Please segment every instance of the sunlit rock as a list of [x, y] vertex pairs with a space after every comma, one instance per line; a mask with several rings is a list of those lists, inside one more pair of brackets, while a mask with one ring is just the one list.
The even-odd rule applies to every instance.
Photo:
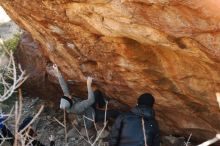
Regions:
[[36, 0], [32, 1], [24, 0], [18, 0], [12, 1], [4, 0], [0, 0], [1, 4], [12, 18], [17, 23], [32, 34], [33, 38], [40, 42], [43, 53], [49, 61], [58, 65], [66, 79], [74, 81], [71, 87], [77, 87], [73, 91], [77, 96], [86, 95], [86, 90], [85, 77], [90, 75], [95, 78], [95, 86], [103, 91], [110, 97], [130, 106], [134, 106], [139, 95], [145, 92], [151, 92], [156, 98], [156, 105], [157, 117], [163, 132], [179, 134], [183, 136], [189, 136], [191, 132], [193, 137], [201, 140], [214, 136], [216, 132], [220, 130], [220, 112], [215, 93], [220, 90], [220, 16], [219, 14], [220, 2], [213, 0], [143, 0], [77, 0], [73, 1], [67, 0]]

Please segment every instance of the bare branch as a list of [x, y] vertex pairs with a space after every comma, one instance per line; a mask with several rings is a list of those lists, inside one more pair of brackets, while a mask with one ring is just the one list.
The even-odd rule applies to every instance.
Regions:
[[57, 119], [54, 117], [54, 120], [58, 123], [63, 127], [65, 128], [65, 125]]
[[[16, 66], [12, 51], [9, 52], [7, 51], [9, 59], [8, 64], [0, 68], [1, 75], [0, 76], [0, 83], [3, 87], [3, 93], [0, 93], [0, 102], [2, 102], [8, 99], [15, 91], [20, 85], [24, 83], [24, 82], [28, 77], [29, 76], [25, 74], [27, 73], [21, 69], [20, 65], [18, 65], [18, 68]], [[4, 49], [4, 44], [0, 44]], [[20, 71], [20, 74], [18, 74], [18, 70]], [[7, 50], [6, 48], [5, 50]]]
[[[89, 118], [84, 115], [83, 118], [84, 125], [86, 134], [86, 138], [83, 136], [82, 135], [76, 127], [75, 128], [81, 137], [83, 137], [84, 140], [88, 143], [90, 144], [88, 145], [95, 146], [97, 142], [98, 142], [106, 127], [108, 123], [107, 118], [107, 112], [108, 106], [108, 102], [106, 102], [105, 113], [104, 121], [103, 123], [103, 127], [99, 130], [98, 130], [94, 119], [95, 119], [94, 115], [93, 114], [93, 119]], [[85, 119], [86, 119], [93, 122], [93, 123], [95, 127], [96, 132], [96, 136], [93, 142], [92, 139], [91, 141], [92, 137], [89, 137], [88, 130], [86, 126], [86, 124]]]
[[66, 112], [64, 108], [63, 112], [64, 114], [64, 124], [65, 138], [65, 145], [67, 145], [67, 130], [66, 117]]
[[215, 143], [220, 140], [220, 134], [216, 134], [216, 137], [213, 138], [197, 146], [208, 146], [214, 143]]
[[190, 144], [190, 138], [191, 140], [192, 133], [191, 133], [187, 140], [188, 141], [183, 143], [185, 144], [183, 145], [188, 146], [189, 142]]
[[30, 124], [27, 124], [25, 128], [24, 128], [19, 132], [20, 134], [24, 132], [37, 118], [41, 113], [43, 111], [44, 107], [44, 105], [41, 105], [41, 107], [38, 112], [29, 123]]
[[100, 132], [96, 133], [99, 135], [97, 136], [96, 137], [96, 138], [91, 146], [95, 146], [96, 142], [98, 141], [100, 137], [103, 133], [103, 131], [104, 131], [106, 127], [108, 122], [107, 119], [107, 112], [108, 102], [106, 102], [105, 113], [104, 125]]

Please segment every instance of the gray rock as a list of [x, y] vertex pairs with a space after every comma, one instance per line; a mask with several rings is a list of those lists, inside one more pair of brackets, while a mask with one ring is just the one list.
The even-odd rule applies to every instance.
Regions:
[[77, 132], [75, 128], [74, 128], [70, 130], [69, 130], [67, 134], [67, 138], [72, 138], [70, 139], [74, 138], [77, 138], [78, 136]]
[[65, 134], [65, 130], [64, 129], [60, 129], [57, 133], [57, 135], [64, 135]]

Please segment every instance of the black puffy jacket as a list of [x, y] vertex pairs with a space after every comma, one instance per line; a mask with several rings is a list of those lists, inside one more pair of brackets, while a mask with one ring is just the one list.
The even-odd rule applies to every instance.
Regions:
[[155, 114], [154, 110], [150, 107], [142, 106], [137, 106], [134, 108], [129, 112], [125, 114], [118, 117], [115, 122], [113, 126], [111, 131], [109, 145], [112, 146], [144, 146], [144, 137], [142, 123], [142, 116], [144, 119], [147, 142], [147, 146], [160, 146], [160, 142], [159, 127], [156, 120], [155, 119]]

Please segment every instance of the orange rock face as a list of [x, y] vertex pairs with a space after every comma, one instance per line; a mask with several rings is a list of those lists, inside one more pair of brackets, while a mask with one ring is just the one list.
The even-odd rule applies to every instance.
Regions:
[[16, 60], [21, 64], [21, 67], [25, 69], [25, 70], [29, 76], [28, 80], [23, 84], [23, 88], [28, 94], [33, 96], [34, 97], [40, 97], [48, 99], [49, 101], [53, 101], [53, 104], [57, 104], [59, 100], [58, 96], [59, 97], [62, 96], [61, 91], [58, 85], [50, 81], [56, 79], [48, 73], [48, 64], [49, 60], [43, 52], [42, 48], [39, 43], [33, 40], [30, 34], [26, 32], [22, 34], [20, 43], [19, 44], [18, 48], [15, 53]]
[[89, 75], [93, 76], [96, 80], [95, 85], [102, 90], [108, 95], [127, 105], [134, 106], [139, 95], [145, 92], [151, 92], [156, 98], [156, 105], [157, 117], [163, 132], [176, 134], [187, 135], [192, 132], [195, 138], [205, 139], [210, 137], [220, 130], [220, 112], [216, 98], [215, 93], [220, 90], [220, 2], [213, 0], [112, 0], [36, 0], [32, 1], [26, 0], [0, 0], [1, 4], [12, 18], [22, 27], [31, 33], [34, 38], [40, 42], [43, 47], [43, 53], [46, 54], [51, 62], [58, 64], [66, 79], [74, 80], [75, 86], [81, 87], [81, 91], [85, 91], [85, 77]]

